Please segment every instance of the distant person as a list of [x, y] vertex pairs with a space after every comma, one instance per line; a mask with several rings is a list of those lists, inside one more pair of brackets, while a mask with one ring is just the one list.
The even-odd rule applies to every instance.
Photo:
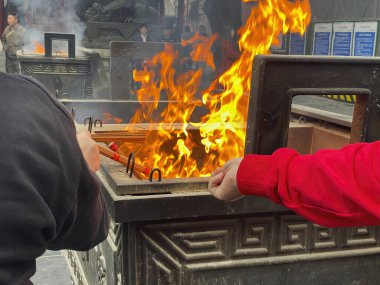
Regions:
[[19, 62], [17, 56], [22, 54], [25, 43], [25, 39], [26, 31], [24, 27], [19, 23], [19, 18], [17, 14], [11, 12], [8, 14], [7, 21], [8, 25], [5, 29], [2, 35], [1, 40], [6, 57], [6, 72], [11, 73], [20, 73], [20, 67]]
[[[192, 45], [187, 45], [183, 47], [184, 65], [185, 69], [188, 70], [192, 69], [192, 65], [193, 65], [191, 57]], [[182, 40], [185, 41], [190, 39], [193, 38], [194, 34], [194, 33], [191, 32], [190, 25], [189, 27], [188, 25], [184, 27], [184, 31], [182, 35]]]
[[162, 39], [161, 37], [160, 42], [176, 42], [176, 38], [174, 37], [172, 28], [169, 26], [165, 26], [163, 30]]
[[182, 36], [182, 40], [187, 40], [193, 37], [194, 35], [193, 31], [192, 33], [191, 30], [190, 26], [186, 25], [184, 28], [184, 30]]
[[229, 69], [232, 65], [240, 56], [237, 45], [234, 39], [235, 37], [235, 30], [230, 26], [225, 26], [223, 29], [220, 41], [221, 50], [220, 48], [221, 53], [219, 65], [217, 67], [217, 75], [219, 76]]
[[141, 42], [150, 42], [151, 40], [151, 36], [150, 38], [148, 27], [144, 24], [140, 26], [139, 31], [133, 38], [134, 41]]
[[205, 25], [200, 25], [198, 28], [198, 33], [202, 36], [208, 37], [206, 36], [208, 36], [207, 31]]

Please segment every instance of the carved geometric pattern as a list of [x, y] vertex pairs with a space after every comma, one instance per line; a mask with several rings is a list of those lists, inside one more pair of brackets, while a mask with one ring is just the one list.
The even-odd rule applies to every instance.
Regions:
[[233, 230], [232, 224], [230, 228], [225, 224], [221, 225], [216, 223], [214, 224], [209, 224], [208, 228], [197, 227], [197, 228], [193, 230], [194, 224], [189, 224], [186, 223], [180, 224], [175, 229], [167, 228], [167, 226], [161, 229], [156, 226], [157, 225], [146, 227], [155, 231], [155, 240], [161, 242], [175, 251], [177, 258], [187, 261], [192, 261], [206, 259], [218, 259], [226, 257], [227, 247], [227, 243]]
[[106, 280], [107, 269], [106, 262], [102, 248], [102, 244], [100, 244], [96, 246], [91, 250], [90, 251], [90, 259], [92, 262], [92, 266], [94, 266], [94, 269], [96, 273], [96, 284], [99, 284], [104, 285], [107, 283]]
[[280, 217], [280, 229], [279, 233], [280, 237], [279, 242], [279, 252], [284, 253], [305, 252], [308, 246], [310, 238], [309, 234], [310, 230], [310, 224], [298, 217], [295, 218], [291, 216], [290, 217], [284, 216], [286, 217]]
[[67, 63], [47, 63], [21, 62], [21, 66], [22, 74], [29, 75], [33, 77], [33, 75], [43, 74], [47, 75], [56, 76], [60, 74], [65, 75], [84, 75], [85, 77], [84, 89], [85, 94], [83, 95], [87, 98], [91, 98], [93, 96], [92, 83], [92, 76], [90, 70], [90, 63], [86, 64], [82, 63], [74, 63], [72, 59], [67, 61]]
[[332, 229], [313, 224], [296, 215], [282, 215], [284, 216], [260, 217], [252, 217], [239, 219], [197, 222], [145, 225], [141, 230], [153, 243], [178, 261], [190, 263], [205, 260], [223, 260], [232, 258], [252, 256], [250, 257], [281, 256], [291, 254], [306, 254], [316, 252], [336, 251], [345, 247], [361, 247], [376, 246], [379, 242], [379, 231], [374, 228], [366, 228]]
[[50, 74], [52, 73], [57, 74], [63, 74], [61, 73], [67, 74], [67, 73], [71, 74], [75, 74], [79, 73], [81, 74], [85, 74], [89, 73], [90, 69], [89, 65], [83, 64], [74, 64], [67, 62], [69, 63], [61, 64], [63, 63], [57, 64], [59, 63], [55, 64], [45, 63], [44, 64], [38, 63], [24, 63], [22, 64], [22, 68], [23, 74], [45, 73]]
[[78, 264], [76, 257], [75, 259], [75, 255], [74, 251], [68, 250], [64, 253], [64, 254], [67, 260], [67, 262], [70, 268], [71, 274], [72, 272], [71, 279], [74, 281], [73, 284], [81, 285], [88, 284], [84, 282], [84, 280], [85, 276], [82, 276], [81, 272], [81, 268], [80, 264]]
[[[219, 285], [224, 284], [256, 284], [251, 282], [247, 283], [245, 277], [231, 279], [229, 274], [233, 272], [246, 272], [254, 266], [293, 263], [298, 260], [304, 261], [330, 259], [349, 256], [365, 259], [367, 255], [379, 254], [379, 242], [380, 228], [366, 227], [358, 228], [336, 229], [325, 228], [311, 223], [296, 215], [284, 215], [260, 216], [197, 221], [165, 222], [166, 223], [121, 225], [111, 222], [110, 231], [110, 236], [107, 240], [115, 243], [115, 247], [102, 244], [90, 252], [89, 263], [79, 259], [72, 259], [72, 267], [77, 280], [82, 280], [79, 271], [79, 267], [74, 264], [76, 260], [87, 266], [95, 266], [94, 270], [85, 271], [86, 277], [90, 284], [103, 284], [109, 280], [109, 274], [115, 275], [112, 284], [147, 284], [178, 284], [182, 285], [191, 284]], [[108, 250], [112, 250], [112, 255], [115, 259], [115, 266], [110, 266]]]
[[165, 252], [159, 249], [156, 243], [152, 241], [149, 237], [142, 234], [144, 241], [144, 245], [141, 250], [141, 260], [142, 266], [141, 270], [142, 284], [158, 284], [162, 285], [171, 284], [177, 284], [174, 280], [179, 280], [180, 270], [180, 264], [174, 260]]
[[122, 244], [123, 238], [123, 224], [115, 224], [114, 233], [115, 231], [115, 239], [114, 243], [116, 247], [115, 260], [114, 262], [115, 266], [115, 273], [117, 276], [117, 284], [121, 283], [121, 275], [118, 273], [123, 271], [123, 248]]
[[[123, 267], [122, 262], [123, 258], [122, 249], [122, 242], [123, 238], [121, 232], [124, 225], [115, 223], [110, 219], [109, 234], [107, 238], [103, 243], [99, 244], [90, 250], [85, 252], [67, 251], [66, 255], [69, 262], [70, 269], [76, 284], [80, 285], [84, 284], [99, 285], [108, 285], [106, 284], [122, 285], [122, 269]], [[82, 281], [86, 279], [86, 283]]]
[[206, 258], [210, 258], [217, 257], [215, 258], [225, 257], [227, 234], [228, 234], [227, 230], [212, 230], [210, 231], [203, 231], [187, 233], [173, 233], [171, 237], [172, 239], [179, 248], [178, 248], [185, 259], [191, 260], [193, 256], [199, 259], [203, 254]]
[[337, 241], [337, 229], [333, 229], [320, 226], [320, 225], [313, 224], [312, 227], [311, 248], [316, 250], [321, 249], [332, 249], [337, 247], [338, 246]]
[[358, 228], [349, 228], [345, 229], [345, 236], [344, 245], [348, 247], [365, 246], [372, 246], [378, 244], [379, 240], [379, 236], [377, 233], [376, 227], [360, 227]]
[[239, 227], [239, 229], [236, 234], [237, 236], [237, 242], [232, 242], [232, 247], [237, 246], [232, 249], [232, 256], [260, 255], [266, 255], [270, 254], [270, 249], [273, 241], [274, 219], [273, 217], [266, 217], [264, 218], [248, 218], [244, 219], [239, 223], [243, 223]]

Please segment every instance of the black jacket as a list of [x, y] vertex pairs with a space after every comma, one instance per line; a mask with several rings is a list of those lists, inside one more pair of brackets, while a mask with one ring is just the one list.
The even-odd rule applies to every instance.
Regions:
[[103, 199], [100, 193], [100, 182], [94, 173], [90, 171], [83, 157], [76, 139], [75, 127], [70, 115], [62, 104], [53, 97], [38, 83], [28, 78], [0, 73], [0, 216], [0, 285], [31, 284], [29, 279], [35, 272], [35, 259], [47, 249], [64, 249], [87, 250], [104, 240], [108, 231], [108, 218]]
[[[143, 42], [143, 41], [142, 37], [140, 33], [136, 33], [136, 35], [135, 33], [131, 40], [134, 41], [139, 42]], [[152, 40], [149, 34], [148, 33], [146, 40], [146, 42], [151, 42]]]

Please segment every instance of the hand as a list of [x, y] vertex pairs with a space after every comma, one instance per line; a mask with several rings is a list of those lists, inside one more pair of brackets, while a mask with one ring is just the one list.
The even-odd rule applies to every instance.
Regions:
[[239, 193], [236, 178], [238, 169], [240, 164], [242, 160], [241, 158], [237, 158], [229, 161], [221, 168], [218, 169], [212, 173], [209, 182], [208, 189], [211, 194], [218, 199], [225, 201], [229, 201], [229, 202], [237, 200], [243, 197], [243, 195]]
[[19, 56], [23, 55], [23, 51], [21, 50], [17, 50], [16, 53], [17, 56]]
[[91, 138], [91, 134], [88, 132], [82, 132], [77, 134], [77, 139], [80, 147], [82, 151], [84, 157], [90, 169], [94, 172], [96, 172], [100, 167], [100, 162], [99, 151], [96, 142]]

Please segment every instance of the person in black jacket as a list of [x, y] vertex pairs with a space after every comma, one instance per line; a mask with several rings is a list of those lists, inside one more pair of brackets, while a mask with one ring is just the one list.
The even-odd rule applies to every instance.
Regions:
[[151, 40], [151, 36], [150, 38], [148, 27], [144, 24], [142, 25], [141, 25], [138, 31], [138, 33], [133, 36], [132, 40], [138, 42], [150, 42]]
[[167, 42], [171, 43], [176, 42], [176, 39], [174, 35], [173, 36], [173, 31], [171, 26], [165, 26], [163, 29], [162, 36], [160, 40], [160, 42]]
[[88, 250], [105, 239], [108, 232], [108, 216], [103, 198], [100, 192], [101, 184], [94, 172], [99, 168], [99, 155], [95, 144], [90, 138], [89, 134], [80, 134], [77, 138], [74, 122], [65, 107], [58, 101], [39, 83], [26, 77], [0, 73], [0, 115], [1, 119], [0, 130], [0, 257], [0, 284], [22, 285], [31, 283], [30, 279], [36, 270], [36, 258], [42, 255], [46, 249], [54, 250], [69, 249], [84, 251]]

